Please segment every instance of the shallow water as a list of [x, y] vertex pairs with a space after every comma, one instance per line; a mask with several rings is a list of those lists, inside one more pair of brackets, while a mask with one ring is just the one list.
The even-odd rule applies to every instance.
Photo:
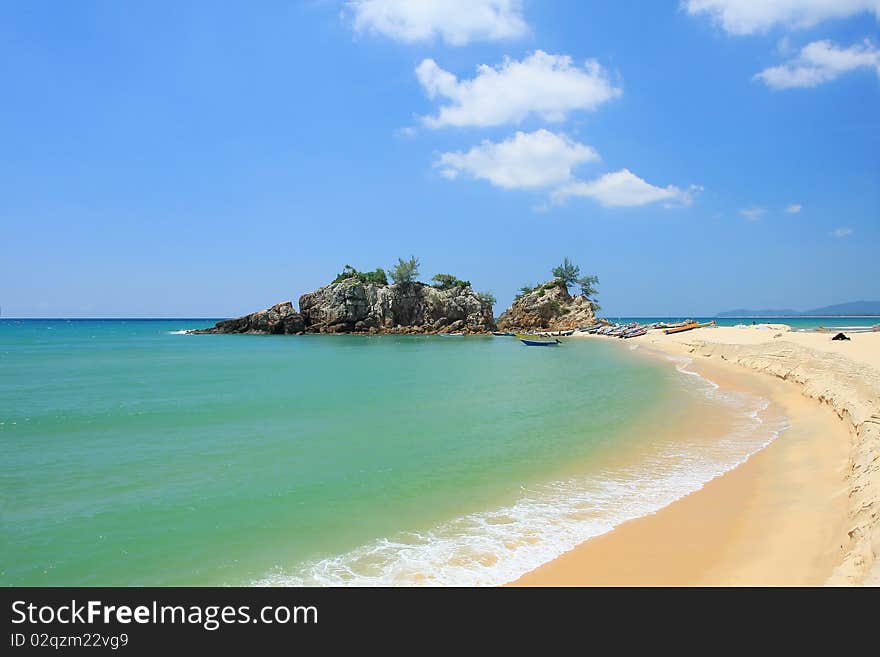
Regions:
[[513, 339], [484, 337], [344, 336], [189, 336], [178, 332], [207, 323], [182, 320], [0, 320], [0, 483], [2, 487], [3, 583], [39, 585], [281, 584], [499, 584], [513, 579], [589, 537], [670, 503], [746, 458], [784, 428], [784, 420], [760, 398], [724, 393], [679, 365], [651, 360], [607, 341], [573, 340], [556, 349], [529, 349]]

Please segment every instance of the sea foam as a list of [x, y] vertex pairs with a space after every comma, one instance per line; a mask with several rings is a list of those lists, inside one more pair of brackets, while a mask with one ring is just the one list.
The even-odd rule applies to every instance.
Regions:
[[626, 521], [657, 512], [742, 463], [773, 440], [789, 425], [786, 417], [771, 413], [767, 399], [746, 393], [722, 391], [717, 384], [688, 369], [690, 359], [674, 359], [678, 371], [693, 390], [736, 411], [736, 426], [726, 436], [692, 444], [669, 441], [625, 467], [619, 467], [524, 489], [514, 504], [500, 508], [469, 514], [441, 524], [425, 532], [407, 532], [374, 541], [346, 553], [304, 563], [291, 570], [277, 568], [252, 584], [267, 586], [329, 586], [448, 585], [489, 586], [505, 584], [568, 551], [585, 540], [606, 533]]

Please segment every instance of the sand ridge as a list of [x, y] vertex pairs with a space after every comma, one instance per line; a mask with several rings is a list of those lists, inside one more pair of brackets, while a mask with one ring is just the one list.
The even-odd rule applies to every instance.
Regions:
[[726, 361], [800, 385], [803, 394], [830, 406], [839, 417], [851, 426], [853, 436], [850, 451], [850, 470], [847, 475], [849, 494], [850, 546], [846, 555], [829, 580], [829, 584], [880, 584], [880, 333], [852, 333], [850, 341], [831, 341], [831, 334], [784, 331], [772, 326], [764, 330], [725, 328], [699, 330], [668, 336], [654, 332], [642, 337], [641, 343], [664, 351]]

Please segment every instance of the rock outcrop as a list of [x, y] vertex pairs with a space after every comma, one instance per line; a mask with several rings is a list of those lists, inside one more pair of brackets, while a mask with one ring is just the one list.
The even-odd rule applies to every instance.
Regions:
[[440, 289], [421, 283], [385, 285], [363, 282], [355, 278], [350, 278], [323, 287], [300, 298], [300, 313], [296, 313], [290, 301], [277, 304], [269, 309], [234, 319], [223, 320], [211, 328], [191, 331], [194, 333], [251, 333], [286, 334], [307, 332], [322, 333], [438, 333], [442, 332], [485, 333], [495, 329], [491, 303], [485, 301], [467, 285], [454, 286], [448, 289]]
[[201, 334], [249, 333], [254, 334], [295, 334], [305, 332], [305, 323], [302, 315], [295, 311], [290, 301], [285, 301], [277, 304], [268, 309], [237, 318], [220, 321], [213, 328], [194, 330], [190, 333]]
[[484, 333], [495, 329], [491, 304], [484, 301], [468, 286], [457, 286], [446, 289], [440, 289], [419, 282], [388, 285], [363, 282], [351, 277], [300, 297], [300, 308], [309, 332], [336, 333], [345, 332], [396, 333], [430, 333], [447, 332]]
[[565, 284], [560, 279], [555, 279], [541, 285], [517, 299], [513, 303], [499, 318], [498, 325], [499, 330], [536, 330], [549, 331], [568, 330], [595, 323], [594, 307], [591, 301], [582, 295], [571, 296]]

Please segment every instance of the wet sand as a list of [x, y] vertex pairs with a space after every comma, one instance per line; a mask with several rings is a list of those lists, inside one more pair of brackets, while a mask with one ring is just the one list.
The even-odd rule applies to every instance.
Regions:
[[[873, 554], [865, 555], [864, 544], [872, 532], [871, 518], [853, 506], [866, 494], [871, 495], [874, 470], [859, 464], [865, 461], [864, 433], [871, 429], [872, 401], [875, 397], [874, 363], [880, 335], [864, 337], [842, 346], [822, 334], [796, 335], [773, 329], [763, 330], [713, 329], [666, 337], [656, 332], [626, 343], [649, 356], [688, 355], [695, 360], [689, 367], [726, 389], [749, 391], [766, 397], [783, 409], [791, 424], [773, 443], [736, 468], [655, 514], [627, 522], [523, 576], [513, 585], [536, 586], [628, 585], [811, 585], [872, 583]], [[814, 391], [817, 378], [823, 387], [838, 392], [836, 399]], [[778, 369], [786, 357], [791, 359], [791, 371]], [[785, 346], [780, 338], [795, 338]]]

